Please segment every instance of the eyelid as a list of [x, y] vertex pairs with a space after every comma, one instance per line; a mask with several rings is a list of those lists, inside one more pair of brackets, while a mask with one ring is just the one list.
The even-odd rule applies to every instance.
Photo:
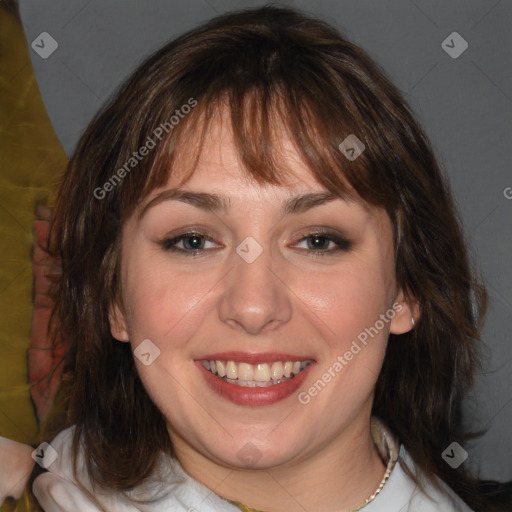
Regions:
[[208, 240], [213, 242], [218, 235], [215, 233], [211, 235], [211, 229], [200, 226], [188, 226], [190, 227], [180, 228], [167, 233], [161, 237], [161, 241], [170, 240], [189, 235], [200, 235]]

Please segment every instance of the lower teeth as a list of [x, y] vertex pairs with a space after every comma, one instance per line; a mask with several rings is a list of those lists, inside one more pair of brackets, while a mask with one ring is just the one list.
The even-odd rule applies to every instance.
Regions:
[[288, 381], [293, 377], [287, 377], [289, 378], [283, 377], [283, 379], [266, 381], [262, 382], [258, 381], [243, 381], [236, 379], [230, 379], [226, 377], [222, 377], [222, 379], [229, 383], [245, 387], [267, 387], [282, 383]]

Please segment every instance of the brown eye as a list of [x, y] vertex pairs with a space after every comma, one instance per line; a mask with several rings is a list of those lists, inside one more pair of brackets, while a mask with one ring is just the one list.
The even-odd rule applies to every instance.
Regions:
[[307, 241], [307, 245], [306, 249], [308, 249], [310, 253], [322, 256], [349, 250], [351, 246], [350, 242], [344, 238], [332, 233], [320, 231], [321, 232], [314, 232], [303, 237], [299, 242]]
[[[187, 232], [189, 233], [184, 233], [172, 238], [167, 238], [158, 243], [166, 250], [174, 252], [178, 252], [187, 255], [196, 255], [206, 250], [204, 246], [206, 242], [213, 242], [212, 238], [204, 234], [197, 232]], [[180, 242], [183, 246], [183, 248], [177, 247]]]
[[329, 238], [323, 235], [312, 235], [308, 237], [308, 239], [311, 243], [309, 244], [313, 250], [322, 249], [328, 249], [329, 243], [333, 241], [329, 239]]

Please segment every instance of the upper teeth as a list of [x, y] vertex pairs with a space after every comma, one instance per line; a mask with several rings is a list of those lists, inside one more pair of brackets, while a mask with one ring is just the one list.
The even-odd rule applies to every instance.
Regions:
[[267, 382], [271, 380], [281, 380], [283, 377], [288, 378], [291, 374], [296, 375], [302, 371], [311, 361], [310, 360], [302, 361], [287, 361], [285, 362], [277, 361], [270, 363], [249, 364], [244, 362], [213, 360], [203, 360], [202, 363], [206, 369], [220, 377], [225, 377], [229, 379], [238, 379], [242, 381], [248, 381]]

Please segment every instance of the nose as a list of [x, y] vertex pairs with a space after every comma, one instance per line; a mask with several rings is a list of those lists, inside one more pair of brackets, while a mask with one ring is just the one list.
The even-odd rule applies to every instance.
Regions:
[[[268, 248], [264, 248], [257, 258], [252, 261], [243, 257], [243, 244], [238, 247], [242, 250], [240, 254], [234, 251], [233, 258], [235, 268], [226, 275], [225, 288], [219, 303], [219, 315], [221, 320], [236, 329], [242, 330], [252, 335], [256, 335], [271, 330], [276, 329], [290, 320], [292, 312], [291, 291], [287, 286], [283, 271], [278, 268], [277, 260], [273, 258]], [[254, 245], [249, 249], [254, 250]]]

